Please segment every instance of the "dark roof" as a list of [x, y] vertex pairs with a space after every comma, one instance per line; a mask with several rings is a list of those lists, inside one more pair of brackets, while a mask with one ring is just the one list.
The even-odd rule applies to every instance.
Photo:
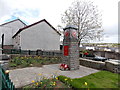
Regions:
[[61, 35], [51, 24], [44, 19], [42, 20], [37, 22], [27, 26], [20, 29], [19, 30], [12, 38], [13, 38], [17, 35], [22, 31], [25, 29], [35, 25], [42, 22], [46, 22], [54, 31], [55, 29], [55, 32], [59, 34], [60, 35]]
[[18, 20], [21, 22], [26, 26], [27, 26], [24, 22], [19, 19], [15, 19], [15, 20], [10, 21], [0, 25], [1, 26], [14, 22]]

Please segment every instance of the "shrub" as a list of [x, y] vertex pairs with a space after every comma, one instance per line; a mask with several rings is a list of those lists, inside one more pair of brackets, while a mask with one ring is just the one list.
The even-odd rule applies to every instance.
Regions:
[[18, 65], [14, 63], [10, 63], [11, 64], [8, 66], [12, 67], [16, 67]]

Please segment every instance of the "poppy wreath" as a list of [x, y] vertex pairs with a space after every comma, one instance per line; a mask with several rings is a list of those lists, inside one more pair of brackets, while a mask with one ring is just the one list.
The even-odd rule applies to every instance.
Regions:
[[69, 66], [66, 64], [61, 64], [60, 66], [60, 70], [70, 70]]
[[88, 52], [85, 52], [84, 55], [88, 55]]

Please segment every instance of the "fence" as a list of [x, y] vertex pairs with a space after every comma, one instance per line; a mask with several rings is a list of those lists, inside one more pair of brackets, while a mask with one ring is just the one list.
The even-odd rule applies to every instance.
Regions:
[[11, 80], [9, 78], [9, 73], [5, 73], [5, 71], [0, 64], [0, 90], [6, 89], [10, 90], [14, 90], [15, 89], [15, 85], [14, 87], [13, 82], [11, 82]]
[[28, 50], [14, 49], [3, 49], [3, 53], [6, 54], [16, 54], [29, 55], [34, 55], [47, 56], [54, 56], [61, 57], [62, 56], [62, 52], [60, 51], [46, 51], [38, 50], [34, 51], [32, 50]]

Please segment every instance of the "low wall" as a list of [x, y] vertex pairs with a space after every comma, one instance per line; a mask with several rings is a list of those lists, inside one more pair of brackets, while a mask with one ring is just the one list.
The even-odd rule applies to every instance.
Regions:
[[94, 54], [95, 55], [96, 55], [107, 58], [112, 59], [120, 60], [120, 53], [118, 52], [105, 51], [94, 51], [90, 50], [90, 52]]
[[107, 61], [106, 60], [105, 65], [107, 69], [108, 70], [115, 73], [120, 73], [120, 63], [116, 61], [119, 61], [117, 60], [109, 60], [111, 61]]
[[81, 65], [92, 68], [99, 69], [101, 70], [102, 68], [102, 70], [105, 69], [105, 62], [94, 61], [92, 60], [81, 58], [78, 60], [80, 61], [80, 65]]
[[80, 65], [81, 65], [92, 68], [102, 70], [106, 70], [116, 73], [120, 73], [120, 66], [119, 68], [120, 64], [120, 63], [114, 62], [117, 60], [110, 60], [105, 62], [97, 61], [90, 60], [88, 59], [80, 58], [79, 61], [80, 61]]

